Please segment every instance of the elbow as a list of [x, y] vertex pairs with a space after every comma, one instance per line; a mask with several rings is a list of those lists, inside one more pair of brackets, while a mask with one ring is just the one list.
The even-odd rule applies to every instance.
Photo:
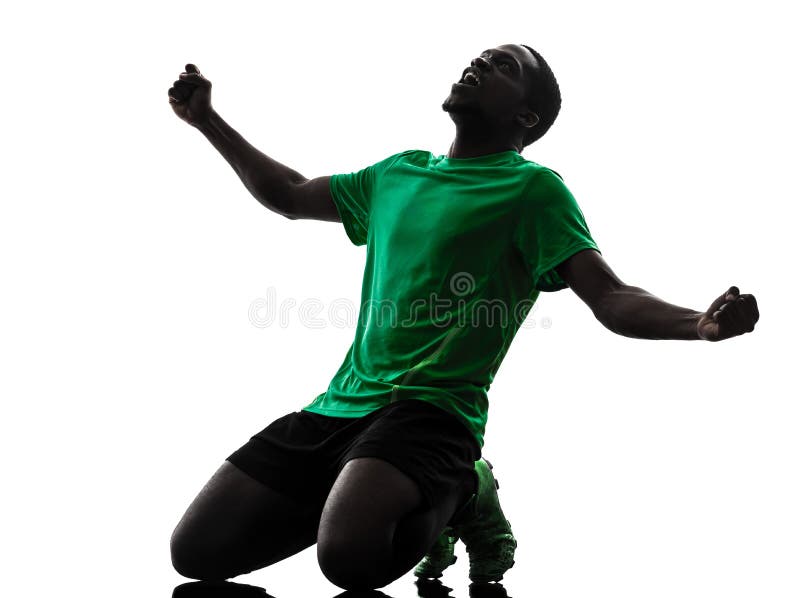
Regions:
[[631, 328], [631, 322], [627, 320], [624, 314], [618, 310], [607, 308], [606, 309], [595, 313], [596, 319], [608, 330], [616, 335], [632, 338], [639, 338]]
[[592, 311], [597, 321], [599, 322], [606, 328], [612, 332], [617, 333], [611, 313], [605, 310], [602, 310], [598, 308]]
[[293, 205], [291, 188], [285, 188], [277, 189], [273, 186], [271, 186], [262, 181], [254, 180], [250, 184], [246, 185], [252, 196], [263, 206], [273, 212], [288, 219], [293, 220], [299, 218], [292, 210]]
[[620, 298], [626, 289], [625, 285], [620, 285], [619, 287], [613, 288], [606, 291], [596, 300], [592, 306], [592, 312], [596, 319], [606, 328], [616, 334], [621, 334], [619, 309], [620, 303]]
[[283, 204], [283, 202], [277, 202], [271, 197], [268, 199], [259, 194], [253, 193], [252, 194], [260, 204], [269, 210], [287, 219], [292, 220], [298, 219], [298, 216], [286, 208]]
[[610, 320], [613, 313], [612, 302], [610, 298], [613, 293], [607, 293], [598, 301], [592, 306], [592, 311], [596, 319], [605, 325]]
[[605, 314], [601, 315], [595, 314], [596, 319], [608, 330], [613, 333], [617, 335], [627, 336], [617, 324], [617, 322], [612, 318]]
[[281, 206], [276, 205], [274, 202], [269, 203], [261, 202], [266, 208], [284, 218], [291, 220], [295, 220], [299, 219], [299, 216]]
[[298, 201], [297, 187], [300, 181], [290, 181], [273, 193], [269, 208], [285, 218], [291, 220], [297, 220], [302, 218], [297, 211]]
[[628, 285], [623, 285], [604, 295], [593, 310], [595, 316], [602, 325], [615, 334], [631, 338], [659, 338], [651, 335], [648, 325], [644, 322], [648, 319], [646, 312], [647, 308], [642, 302], [642, 298], [648, 294], [641, 288]]

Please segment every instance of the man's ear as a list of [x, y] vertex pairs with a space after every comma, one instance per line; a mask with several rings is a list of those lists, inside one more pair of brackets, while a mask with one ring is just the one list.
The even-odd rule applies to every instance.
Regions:
[[517, 121], [523, 126], [527, 128], [534, 127], [540, 120], [539, 116], [534, 112], [530, 111], [516, 115]]

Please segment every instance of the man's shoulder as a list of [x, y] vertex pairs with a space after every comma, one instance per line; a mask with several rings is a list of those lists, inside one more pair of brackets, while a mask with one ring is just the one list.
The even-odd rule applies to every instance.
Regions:
[[554, 175], [563, 181], [563, 176], [553, 168], [528, 159], [525, 159], [522, 166], [527, 170], [531, 178], [544, 175], [545, 177], [549, 174]]
[[407, 149], [394, 154], [389, 158], [411, 158], [417, 156], [428, 156], [432, 155], [430, 151], [418, 149]]
[[415, 149], [409, 149], [398, 153], [394, 155], [400, 160], [413, 161], [425, 161], [429, 160], [431, 156], [433, 156], [432, 152], [427, 150]]
[[415, 149], [408, 149], [391, 155], [382, 160], [379, 164], [386, 170], [402, 162], [415, 164], [416, 163], [426, 163], [429, 159], [431, 155], [430, 151]]

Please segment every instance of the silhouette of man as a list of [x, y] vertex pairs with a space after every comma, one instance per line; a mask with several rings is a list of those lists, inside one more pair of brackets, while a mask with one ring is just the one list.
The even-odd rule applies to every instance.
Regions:
[[354, 245], [367, 245], [362, 300], [355, 340], [327, 390], [302, 409], [275, 420], [229, 457], [191, 504], [172, 535], [171, 550], [175, 570], [190, 578], [218, 581], [273, 564], [317, 542], [319, 567], [330, 581], [346, 590], [380, 588], [417, 566], [417, 575], [436, 578], [454, 559], [452, 545], [460, 537], [468, 547], [472, 581], [497, 581], [512, 564], [516, 542], [500, 507], [490, 466], [481, 458], [490, 384], [527, 312], [540, 293], [571, 288], [604, 326], [619, 335], [645, 339], [724, 340], [753, 330], [759, 316], [755, 298], [732, 285], [703, 312], [673, 305], [619, 279], [601, 255], [575, 199], [556, 171], [521, 157], [522, 150], [545, 134], [559, 113], [561, 98], [557, 81], [542, 55], [526, 45], [506, 44], [481, 52], [452, 86], [442, 106], [456, 125], [455, 137], [446, 156], [416, 149], [400, 152], [359, 171], [310, 179], [256, 150], [211, 108], [211, 83], [190, 63], [167, 94], [174, 113], [200, 131], [226, 159], [256, 200], [289, 220], [308, 219], [339, 222]]

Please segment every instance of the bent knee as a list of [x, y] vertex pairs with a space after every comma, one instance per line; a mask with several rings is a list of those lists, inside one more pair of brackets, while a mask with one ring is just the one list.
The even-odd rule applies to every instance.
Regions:
[[325, 541], [317, 543], [317, 557], [319, 566], [322, 572], [329, 581], [342, 589], [354, 591], [369, 590], [380, 588], [395, 580], [391, 577], [392, 565], [391, 547], [359, 542], [350, 539], [337, 541]]
[[173, 535], [170, 545], [171, 560], [173, 568], [184, 577], [197, 580], [212, 581], [211, 571], [212, 559], [209, 559], [207, 554], [205, 555], [195, 547], [178, 536]]
[[170, 542], [171, 561], [174, 569], [181, 575], [188, 578], [205, 581], [220, 581], [233, 577], [238, 574], [231, 570], [226, 563], [226, 551], [218, 546], [214, 546], [205, 539], [189, 532], [179, 526], [172, 535]]

